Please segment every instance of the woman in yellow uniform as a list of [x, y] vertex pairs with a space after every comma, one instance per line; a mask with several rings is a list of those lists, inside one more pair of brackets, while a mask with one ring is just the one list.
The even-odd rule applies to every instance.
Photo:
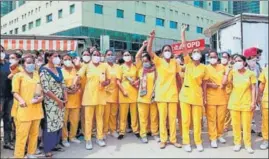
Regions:
[[179, 82], [180, 80], [179, 74], [180, 70], [176, 61], [172, 56], [172, 49], [170, 45], [164, 45], [161, 51], [164, 58], [158, 57], [152, 50], [153, 41], [155, 37], [155, 31], [151, 31], [149, 42], [147, 47], [147, 51], [156, 67], [158, 77], [156, 81], [155, 100], [157, 103], [159, 113], [160, 141], [161, 139], [160, 146], [163, 150], [166, 146], [168, 138], [167, 127], [167, 119], [168, 117], [170, 135], [169, 137], [170, 143], [174, 145], [175, 147], [179, 148], [182, 146], [177, 142], [176, 133], [177, 106], [178, 102], [178, 94], [180, 86]]
[[250, 71], [250, 70], [245, 68], [246, 62], [246, 58], [241, 55], [236, 55], [235, 60], [234, 69], [228, 69], [225, 73], [222, 84], [225, 85], [231, 82], [232, 86], [232, 90], [231, 94], [229, 98], [228, 108], [231, 113], [233, 131], [234, 141], [235, 146], [234, 147], [234, 151], [238, 152], [241, 148], [241, 124], [243, 128], [243, 138], [246, 150], [250, 153], [255, 153], [251, 147], [251, 124], [253, 113], [256, 107], [256, 94], [255, 85], [257, 81], [254, 72]]
[[[63, 72], [64, 81], [67, 89], [68, 97], [67, 95], [68, 100], [65, 107], [66, 107], [65, 112], [64, 120], [64, 124], [62, 132], [62, 142], [63, 146], [68, 147], [71, 145], [68, 141], [68, 137], [69, 137], [69, 141], [73, 143], [80, 143], [80, 141], [76, 137], [78, 127], [80, 110], [81, 102], [81, 96], [80, 98], [81, 92], [80, 87], [72, 87], [73, 83], [74, 78], [75, 79], [77, 71], [73, 64], [71, 60], [71, 57], [68, 54], [64, 55], [62, 59], [63, 61], [62, 74]], [[70, 123], [70, 132], [68, 132], [67, 126], [69, 121]]]
[[259, 102], [261, 103], [262, 109], [262, 135], [264, 140], [262, 144], [260, 146], [261, 149], [264, 150], [268, 149], [268, 115], [268, 70], [268, 66], [264, 68], [264, 69], [260, 75], [259, 79], [260, 83], [259, 88], [259, 92], [260, 94], [258, 98], [262, 98]]
[[[222, 53], [221, 62], [222, 66], [225, 67], [225, 70], [229, 68], [227, 67], [231, 67], [230, 63], [231, 57], [229, 53], [225, 52]], [[226, 112], [224, 127], [224, 132], [227, 132], [228, 131], [231, 124], [231, 118], [229, 109], [227, 109]], [[225, 89], [226, 89], [227, 96], [227, 100], [228, 102], [229, 98], [231, 91], [232, 87], [231, 89], [231, 84], [227, 85]]]
[[[88, 65], [90, 63], [91, 57], [91, 53], [90, 55], [89, 51], [85, 50], [82, 53], [82, 60], [81, 69], [84, 65]], [[81, 132], [84, 136], [85, 128], [85, 107], [81, 107], [81, 114], [80, 112], [81, 118], [80, 117], [81, 126]], [[80, 83], [81, 87], [81, 102], [82, 100], [83, 94], [85, 87], [87, 78], [88, 77], [85, 76], [81, 77]]]
[[156, 141], [158, 142], [160, 141], [159, 134], [159, 129], [158, 110], [157, 105], [155, 101], [153, 101], [154, 96], [155, 84], [157, 77], [157, 72], [155, 67], [151, 60], [150, 56], [146, 53], [143, 53], [143, 51], [146, 47], [147, 45], [147, 41], [144, 41], [142, 46], [136, 55], [136, 65], [138, 68], [138, 74], [140, 81], [140, 85], [139, 89], [137, 103], [138, 101], [138, 108], [140, 127], [140, 133], [141, 141], [144, 143], [148, 143], [147, 132], [148, 127], [150, 127], [150, 132], [153, 136]]
[[206, 65], [209, 81], [208, 79], [206, 92], [207, 94], [207, 98], [206, 113], [208, 129], [209, 138], [211, 142], [211, 146], [212, 148], [216, 148], [218, 147], [217, 142], [217, 140], [222, 143], [226, 143], [226, 141], [223, 137], [224, 127], [224, 123], [225, 119], [228, 100], [227, 99], [227, 94], [225, 88], [222, 84], [222, 80], [225, 72], [225, 68], [221, 64], [217, 64], [218, 59], [218, 55], [215, 51], [211, 51], [210, 53], [209, 51], [209, 59], [210, 65]]
[[127, 120], [127, 116], [130, 108], [131, 120], [131, 125], [133, 133], [138, 137], [139, 137], [139, 125], [138, 121], [137, 104], [138, 83], [137, 69], [135, 65], [133, 64], [131, 54], [127, 51], [126, 50], [123, 54], [123, 60], [126, 62], [120, 66], [121, 68], [121, 80], [119, 96], [120, 110], [120, 124], [119, 128], [120, 130], [118, 139], [122, 139], [124, 136], [126, 132]]
[[19, 73], [15, 75], [12, 81], [12, 90], [14, 97], [19, 103], [16, 112], [16, 139], [15, 150], [14, 154], [15, 158], [24, 158], [26, 142], [28, 141], [27, 158], [35, 158], [34, 154], [35, 154], [37, 148], [37, 144], [39, 131], [40, 121], [43, 117], [43, 113], [42, 106], [43, 95], [41, 91], [40, 80], [39, 76], [37, 72], [35, 72], [35, 67], [34, 60], [33, 56], [28, 56], [22, 60], [24, 71]]
[[74, 86], [75, 88], [78, 83], [79, 79], [84, 76], [88, 77], [87, 78], [82, 100], [82, 104], [85, 108], [85, 135], [84, 133], [86, 144], [86, 149], [89, 150], [93, 149], [92, 140], [91, 142], [92, 134], [92, 129], [94, 114], [95, 113], [96, 122], [97, 130], [97, 138], [96, 142], [99, 146], [103, 147], [107, 145], [106, 144], [104, 140], [103, 126], [103, 122], [104, 108], [106, 104], [106, 100], [103, 99], [106, 95], [105, 87], [110, 83], [110, 82], [107, 77], [107, 69], [105, 64], [100, 63], [100, 59], [101, 55], [99, 51], [95, 50], [92, 55], [92, 60], [88, 65], [84, 65], [77, 74], [78, 75], [77, 77], [74, 81]]
[[105, 107], [104, 116], [104, 138], [108, 133], [109, 130], [110, 132], [110, 133], [113, 137], [118, 138], [119, 136], [119, 134], [117, 132], [117, 118], [119, 101], [118, 97], [119, 93], [119, 89], [118, 84], [120, 78], [121, 72], [119, 65], [115, 64], [116, 58], [111, 50], [107, 50], [105, 54], [107, 70], [108, 74], [108, 78], [110, 79], [110, 83], [106, 88], [106, 99], [107, 103]]
[[[191, 118], [192, 117], [193, 126], [194, 134], [194, 141], [196, 145], [198, 151], [200, 152], [204, 150], [203, 148], [201, 135], [202, 123], [201, 124], [203, 113], [203, 108], [206, 103], [206, 80], [208, 80], [206, 66], [200, 63], [201, 56], [201, 51], [197, 49], [193, 49], [191, 56], [192, 60], [185, 50], [184, 55], [184, 61], [185, 65], [184, 72], [184, 80], [179, 96], [181, 110], [182, 118], [182, 135], [184, 147], [185, 151], [189, 152], [193, 149], [191, 149], [189, 133]], [[185, 31], [187, 26], [183, 25], [181, 31], [182, 29], [182, 44], [185, 45]]]

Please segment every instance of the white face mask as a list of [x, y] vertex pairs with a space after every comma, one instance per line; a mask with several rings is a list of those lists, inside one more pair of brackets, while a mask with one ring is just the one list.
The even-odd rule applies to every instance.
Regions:
[[217, 59], [215, 58], [210, 58], [209, 60], [210, 64], [214, 65], [215, 64], [217, 63]]
[[221, 62], [224, 66], [225, 65], [228, 63], [228, 60], [225, 58], [221, 58]]
[[61, 62], [60, 58], [58, 57], [54, 57], [52, 61], [54, 65], [59, 65]]
[[132, 60], [131, 57], [132, 56], [124, 56], [123, 59], [125, 62], [130, 62]]
[[83, 61], [87, 63], [88, 62], [92, 59], [91, 58], [90, 56], [84, 56], [82, 57]]
[[98, 56], [92, 56], [92, 62], [95, 63], [99, 63], [101, 58]]
[[202, 56], [201, 55], [200, 53], [196, 53], [196, 52], [192, 54], [192, 59], [196, 61], [200, 60]]
[[4, 52], [1, 52], [1, 60], [4, 60], [6, 55], [5, 54]]
[[73, 64], [72, 63], [70, 60], [66, 60], [65, 62], [64, 60], [64, 65], [67, 67], [72, 67]]
[[44, 63], [39, 61], [35, 64], [39, 67]]
[[17, 63], [17, 60], [13, 59], [10, 59], [9, 62], [12, 66], [13, 65]]
[[239, 70], [243, 68], [244, 66], [243, 62], [236, 62], [233, 66], [233, 67], [235, 70]]
[[165, 51], [167, 52], [163, 52], [165, 53], [163, 54], [165, 59], [170, 59], [172, 54], [171, 53], [170, 51]]
[[248, 65], [252, 68], [256, 67], [256, 65], [257, 59], [255, 58], [256, 59], [252, 59], [247, 61]]

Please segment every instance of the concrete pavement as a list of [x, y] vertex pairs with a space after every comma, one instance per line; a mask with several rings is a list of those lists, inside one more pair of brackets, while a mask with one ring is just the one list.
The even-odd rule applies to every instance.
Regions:
[[[205, 149], [204, 152], [198, 152], [195, 148], [195, 146], [192, 146], [194, 150], [190, 153], [185, 152], [182, 148], [176, 148], [172, 145], [168, 145], [164, 150], [159, 149], [159, 145], [151, 137], [148, 144], [144, 144], [139, 141], [135, 136], [131, 134], [127, 134], [123, 140], [118, 140], [110, 136], [107, 139], [107, 146], [101, 149], [98, 145], [97, 146], [94, 139], [94, 150], [85, 150], [85, 141], [80, 144], [71, 144], [70, 148], [65, 148], [65, 152], [54, 152], [54, 158], [268, 158], [268, 150], [260, 150], [259, 146], [262, 141], [261, 138], [257, 138], [256, 135], [253, 135], [253, 148], [256, 152], [253, 154], [248, 154], [244, 148], [239, 152], [233, 152], [232, 132], [228, 132], [230, 133], [224, 135], [227, 140], [227, 144], [219, 144], [219, 148], [215, 149], [211, 148], [209, 142], [207, 133], [203, 133], [204, 145], [203, 143]], [[12, 151], [7, 150], [3, 150], [1, 146], [1, 158], [8, 158], [13, 156]]]

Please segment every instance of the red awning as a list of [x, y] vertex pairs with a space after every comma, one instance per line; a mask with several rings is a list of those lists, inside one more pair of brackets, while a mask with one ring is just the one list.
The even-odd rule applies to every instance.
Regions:
[[77, 40], [40, 40], [22, 39], [1, 39], [1, 45], [7, 50], [13, 50], [17, 49], [28, 50], [51, 50], [60, 51], [71, 50], [75, 51], [77, 48]]

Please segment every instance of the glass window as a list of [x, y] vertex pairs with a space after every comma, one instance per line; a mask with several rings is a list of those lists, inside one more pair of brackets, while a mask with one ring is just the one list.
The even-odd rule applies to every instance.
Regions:
[[59, 10], [58, 11], [58, 19], [62, 18], [63, 10], [61, 9]]
[[103, 14], [103, 5], [95, 4], [95, 8], [94, 9], [96, 14]]
[[215, 1], [211, 2], [213, 3], [213, 11], [219, 11], [220, 9], [220, 1]]
[[25, 0], [19, 0], [18, 5], [19, 3], [19, 7], [20, 6], [24, 4], [25, 4]]
[[124, 10], [118, 9], [117, 10], [117, 17], [120, 18], [124, 18]]
[[53, 19], [52, 18], [52, 14], [50, 14], [46, 16], [47, 23], [51, 22]]
[[135, 16], [135, 21], [145, 23], [145, 15], [136, 13]]
[[164, 19], [158, 18], [156, 18], [156, 26], [164, 26]]
[[73, 14], [75, 11], [75, 4], [72, 4], [70, 7], [70, 14]]
[[18, 34], [18, 28], [15, 28], [14, 32], [16, 33], [14, 34]]
[[30, 22], [28, 25], [29, 30], [31, 30], [33, 27], [33, 22]]
[[41, 25], [41, 19], [40, 18], [36, 20], [36, 27], [37, 27]]
[[196, 31], [197, 33], [201, 33], [202, 35], [203, 31], [203, 28], [201, 27], [196, 27]]
[[22, 26], [22, 32], [25, 32], [26, 30], [26, 24]]
[[203, 8], [203, 1], [201, 1], [195, 0], [194, 2], [194, 6]]
[[179, 28], [178, 27], [178, 26], [177, 22], [173, 21], [170, 21], [170, 28], [175, 29]]
[[10, 30], [9, 34], [13, 34], [13, 30]]

